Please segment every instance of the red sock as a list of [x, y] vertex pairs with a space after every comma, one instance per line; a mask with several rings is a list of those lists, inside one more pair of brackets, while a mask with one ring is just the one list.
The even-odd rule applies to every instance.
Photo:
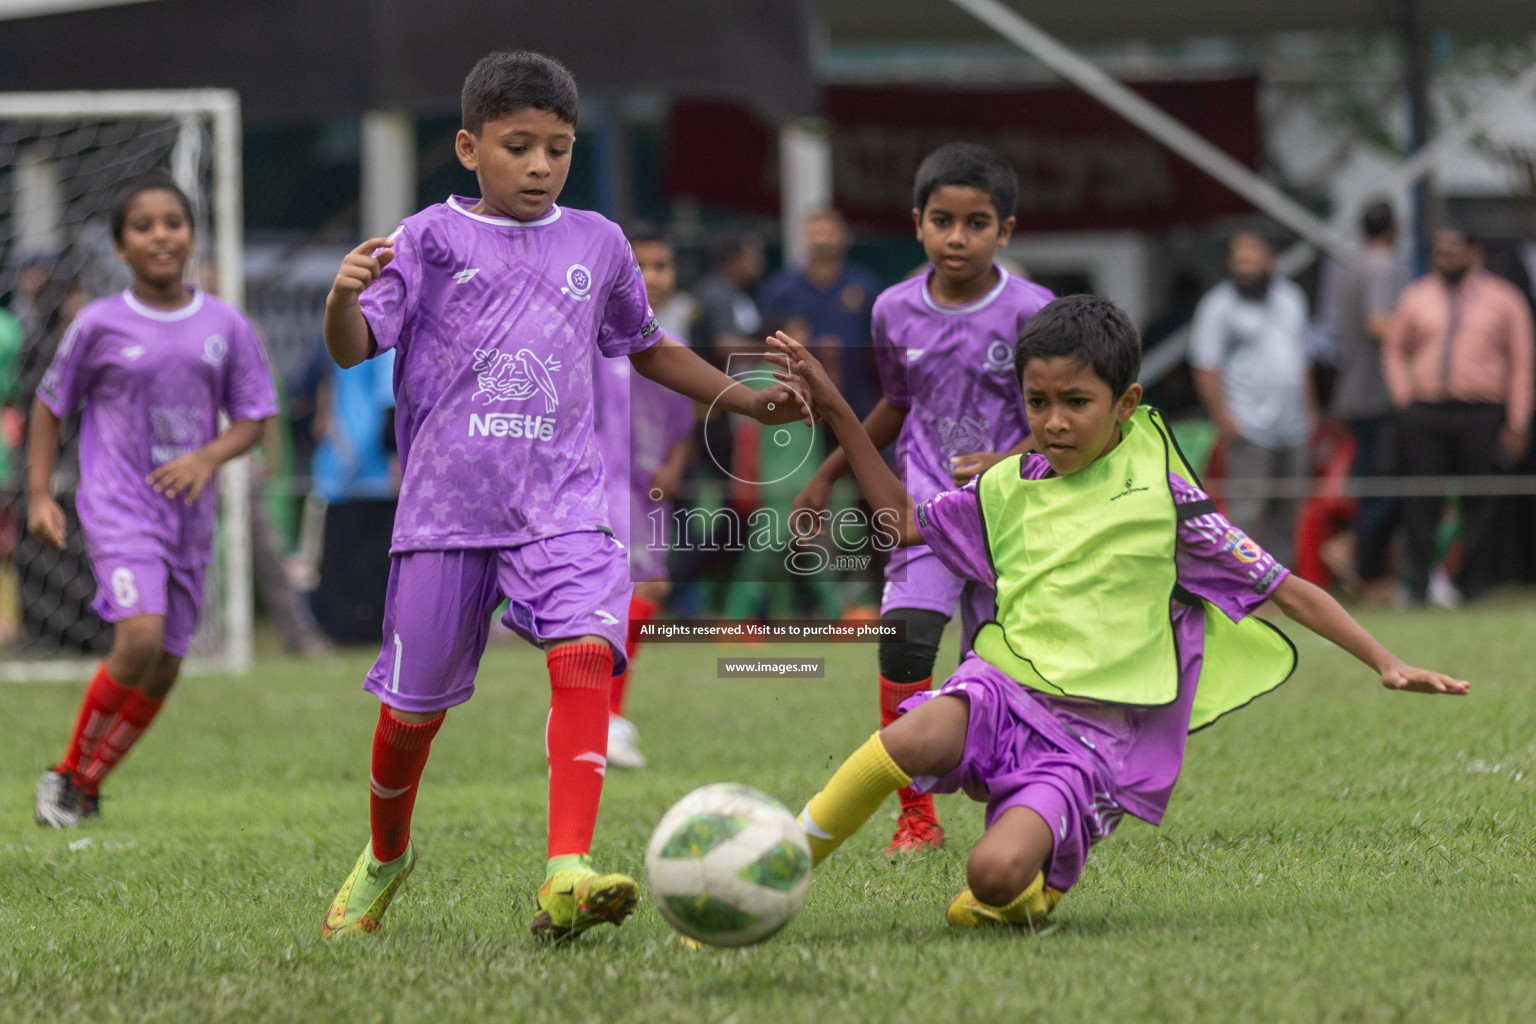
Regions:
[[82, 764], [89, 764], [92, 755], [101, 740], [107, 733], [120, 710], [134, 692], [131, 688], [122, 685], [111, 677], [103, 662], [99, 666], [83, 696], [74, 729], [65, 754], [58, 767], [78, 779], [81, 773]]
[[420, 778], [430, 752], [430, 745], [445, 718], [445, 714], [427, 722], [416, 724], [407, 723], [394, 717], [389, 708], [381, 704], [373, 745], [370, 785], [370, 821], [373, 856], [381, 862], [394, 861], [406, 852], [410, 836], [410, 825]]
[[551, 705], [546, 734], [549, 782], [548, 857], [585, 853], [590, 850], [606, 767], [608, 695], [612, 671], [612, 649], [605, 643], [565, 644], [550, 651], [546, 657], [551, 679]]
[[[879, 682], [881, 728], [888, 726], [899, 717], [898, 706], [911, 696], [929, 690], [932, 683], [932, 676], [913, 683], [895, 683], [881, 674]], [[931, 794], [919, 794], [905, 786], [897, 791], [902, 807], [932, 807], [933, 799]]]
[[106, 777], [121, 761], [145, 732], [164, 704], [164, 699], [149, 699], [137, 691], [131, 691], [104, 738], [97, 744], [86, 767], [81, 773], [81, 778], [88, 791], [94, 792]]
[[610, 686], [610, 713], [622, 717], [628, 679], [640, 644], [636, 637], [638, 627], [653, 617], [660, 607], [655, 603], [639, 596], [632, 596], [628, 615], [629, 623], [626, 644], [626, 667], [622, 674], [613, 677]]
[[879, 688], [881, 723], [882, 728], [891, 725], [899, 716], [898, 706], [910, 697], [929, 690], [932, 684], [932, 675], [914, 683], [898, 683], [885, 678], [882, 673], [879, 678]]

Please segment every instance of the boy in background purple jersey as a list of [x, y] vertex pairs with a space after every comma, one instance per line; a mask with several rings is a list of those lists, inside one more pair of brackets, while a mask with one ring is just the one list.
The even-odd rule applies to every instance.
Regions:
[[[1023, 450], [1028, 427], [1012, 359], [1014, 341], [1031, 316], [1053, 298], [1048, 290], [1011, 274], [994, 259], [1012, 233], [1018, 186], [1014, 170], [982, 146], [957, 142], [940, 148], [923, 160], [915, 177], [913, 221], [931, 268], [886, 290], [874, 301], [872, 333], [883, 396], [863, 425], [877, 449], [896, 441], [897, 466], [908, 489], [921, 502], [958, 485], [1005, 456]], [[881, 725], [890, 725], [904, 699], [931, 688], [937, 648], [958, 601], [962, 615], [964, 649], [993, 602], [989, 588], [951, 572], [926, 544], [894, 550], [886, 566], [881, 620], [906, 622], [906, 640], [881, 642], [878, 653]], [[943, 846], [944, 834], [936, 818], [932, 794], [900, 790], [901, 813], [887, 855]], [[837, 449], [828, 457], [793, 506], [823, 513], [835, 481], [850, 470], [844, 453]]]
[[[277, 413], [275, 392], [262, 343], [240, 311], [182, 281], [193, 246], [191, 203], [171, 178], [156, 172], [129, 183], [114, 200], [109, 218], [118, 256], [128, 264], [134, 280], [125, 292], [87, 304], [70, 326], [36, 393], [29, 440], [28, 529], [41, 543], [64, 547], [66, 516], [51, 494], [62, 419], [81, 407], [79, 515], [98, 592], [92, 608], [115, 626], [113, 646], [85, 693], [66, 754], [38, 783], [34, 809], [38, 824], [63, 828], [99, 813], [99, 786], [156, 717], [174, 683], [196, 628], [212, 554], [218, 466], [250, 449], [260, 439], [265, 420]], [[219, 433], [221, 410], [233, 422]]]
[[[987, 804], [986, 831], [968, 856], [967, 887], [952, 901], [945, 918], [953, 927], [1032, 926], [1048, 915], [1081, 874], [1089, 849], [1112, 831], [1125, 811], [1158, 825], [1182, 765], [1186, 734], [1284, 679], [1255, 672], [1278, 651], [1284, 673], [1294, 666], [1294, 650], [1274, 639], [1259, 659], [1225, 660], [1230, 623], [1264, 639], [1274, 630], [1245, 619], [1265, 600], [1374, 669], [1387, 689], [1465, 695], [1468, 683], [1408, 665], [1383, 648], [1328, 593], [1292, 575], [1224, 518], [1196, 482], [1172, 470], [1165, 441], [1147, 458], [1144, 443], [1156, 420], [1139, 404], [1140, 337], [1122, 311], [1096, 296], [1071, 296], [1041, 309], [1018, 340], [1016, 362], [1037, 452], [1006, 460], [962, 487], [919, 503], [892, 474], [814, 358], [786, 334], [770, 341], [808, 388], [813, 406], [840, 437], [867, 501], [885, 512], [900, 545], [927, 543], [954, 573], [998, 587], [997, 616], [1015, 658], [1045, 656], [1061, 634], [1031, 631], [1032, 622], [1060, 623], [1048, 608], [1030, 606], [1038, 594], [1077, 612], [1068, 653], [1085, 670], [1077, 676], [1035, 674], [1031, 686], [1014, 675], [1019, 663], [978, 637], [977, 646], [940, 690], [908, 698], [897, 721], [870, 737], [800, 814], [816, 864], [823, 860], [899, 786], [966, 794]], [[1156, 702], [1125, 703], [1086, 695], [1105, 679], [1081, 687], [1116, 644], [1101, 625], [1110, 616], [1147, 623], [1173, 691]], [[1152, 563], [1175, 586], [1126, 586]], [[1133, 678], [1156, 675], [1149, 659], [1110, 662]], [[1103, 525], [1131, 508], [1123, 530]], [[1210, 695], [1236, 698], [1214, 706]], [[1033, 541], [1020, 524], [1045, 536]]]
[[[598, 357], [595, 370], [596, 410], [595, 434], [603, 462], [610, 521], [618, 539], [626, 546], [633, 591], [629, 603], [625, 666], [611, 682], [607, 765], [638, 770], [647, 764], [638, 747], [638, 730], [624, 714], [627, 685], [639, 644], [636, 630], [657, 613], [670, 590], [666, 560], [670, 542], [672, 499], [684, 476], [692, 448], [694, 403], [685, 396], [632, 373], [628, 359]], [[670, 240], [654, 228], [643, 226], [628, 231], [629, 241], [664, 336], [685, 342], [687, 324], [666, 322], [676, 291], [676, 264]]]
[[381, 653], [363, 685], [382, 701], [373, 747], [370, 812], [371, 839], [325, 915], [323, 935], [372, 933], [415, 862], [409, 827], [421, 772], [446, 709], [470, 698], [494, 607], [509, 598], [504, 624], [545, 649], [552, 689], [546, 736], [549, 782], [548, 862], [531, 931], [540, 938], [563, 939], [628, 916], [638, 900], [638, 885], [624, 874], [597, 874], [588, 859], [604, 776], [610, 678], [623, 664], [630, 580], [622, 546], [612, 534], [594, 428], [594, 354], [627, 358], [638, 374], [691, 396], [773, 424], [800, 418], [804, 406], [788, 386], [754, 393], [660, 333], [631, 250], [618, 227], [595, 213], [561, 208], [555, 204], [569, 170], [579, 103], [576, 84], [558, 61], [520, 50], [490, 54], [472, 69], [462, 90], [463, 126], [455, 142], [460, 163], [477, 175], [481, 199], [452, 197], [409, 218], [388, 238], [369, 239], [345, 258], [327, 301], [324, 330], [328, 352], [343, 368], [395, 349], [396, 430], [402, 473]]

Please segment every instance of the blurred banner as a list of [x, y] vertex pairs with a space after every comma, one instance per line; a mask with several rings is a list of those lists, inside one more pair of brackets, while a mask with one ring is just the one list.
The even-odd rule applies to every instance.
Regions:
[[[831, 126], [835, 202], [848, 219], [870, 228], [900, 231], [910, 228], [912, 178], [922, 157], [944, 143], [963, 140], [984, 143], [1013, 164], [1020, 177], [1019, 228], [1026, 231], [1159, 230], [1249, 210], [1247, 203], [1086, 95], [1067, 87], [1000, 90], [833, 86], [823, 90], [823, 111]], [[667, 186], [672, 197], [690, 196], [703, 204], [766, 214], [778, 212], [778, 158], [774, 128], [743, 106], [729, 102], [677, 100], [671, 109]], [[1134, 89], [1250, 168], [1258, 166], [1261, 147], [1257, 78], [1141, 84]]]

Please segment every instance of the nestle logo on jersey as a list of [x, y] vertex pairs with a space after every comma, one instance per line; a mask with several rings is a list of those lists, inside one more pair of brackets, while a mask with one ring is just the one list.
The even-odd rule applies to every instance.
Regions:
[[555, 418], [546, 416], [510, 413], [488, 413], [484, 414], [471, 414], [469, 425], [469, 437], [523, 438], [547, 442], [552, 440], [556, 422]]

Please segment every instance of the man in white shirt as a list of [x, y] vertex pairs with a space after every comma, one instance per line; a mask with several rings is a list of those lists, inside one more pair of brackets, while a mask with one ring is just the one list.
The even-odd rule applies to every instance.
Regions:
[[[1189, 357], [1198, 391], [1216, 426], [1226, 454], [1228, 478], [1273, 480], [1311, 475], [1306, 444], [1315, 420], [1315, 401], [1306, 341], [1308, 310], [1306, 295], [1293, 282], [1273, 275], [1274, 251], [1268, 241], [1254, 232], [1240, 232], [1230, 240], [1229, 277], [1208, 292], [1198, 305], [1192, 327]], [[1260, 546], [1284, 565], [1292, 562], [1297, 502], [1293, 499], [1242, 497], [1226, 501], [1229, 519], [1247, 526]]]

